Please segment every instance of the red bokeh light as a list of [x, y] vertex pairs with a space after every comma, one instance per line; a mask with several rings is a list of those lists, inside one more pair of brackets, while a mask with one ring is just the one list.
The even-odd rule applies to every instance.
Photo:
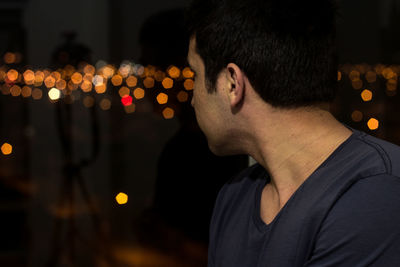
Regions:
[[133, 98], [131, 96], [127, 95], [123, 97], [122, 96], [121, 101], [124, 106], [128, 106], [132, 104]]

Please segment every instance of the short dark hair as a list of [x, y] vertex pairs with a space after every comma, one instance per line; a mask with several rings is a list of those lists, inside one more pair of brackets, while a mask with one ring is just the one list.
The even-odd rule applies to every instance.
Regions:
[[190, 36], [195, 37], [197, 52], [204, 61], [208, 88], [210, 92], [215, 91], [215, 84], [219, 74], [228, 63], [235, 63], [242, 69], [257, 92], [265, 101], [276, 107], [295, 107], [306, 106], [319, 103], [331, 102], [335, 96], [337, 85], [337, 74], [338, 70], [335, 43], [335, 28], [336, 6], [333, 0], [194, 0], [186, 12], [186, 22]]

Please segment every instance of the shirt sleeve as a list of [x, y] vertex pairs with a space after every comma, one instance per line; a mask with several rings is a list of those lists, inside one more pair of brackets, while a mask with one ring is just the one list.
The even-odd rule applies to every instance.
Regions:
[[400, 262], [400, 178], [390, 175], [379, 175], [362, 179], [356, 183], [338, 200], [329, 213], [324, 222], [319, 232], [312, 256], [305, 266], [309, 267], [340, 266], [344, 267], [379, 266], [399, 266]]

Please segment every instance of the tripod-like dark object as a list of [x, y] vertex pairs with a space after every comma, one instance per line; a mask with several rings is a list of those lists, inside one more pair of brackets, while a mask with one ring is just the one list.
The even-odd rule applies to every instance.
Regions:
[[[72, 125], [73, 125], [72, 116], [71, 91], [67, 92], [64, 100], [59, 100], [56, 104], [56, 114], [59, 136], [61, 141], [64, 161], [63, 174], [56, 209], [66, 208], [62, 215], [56, 215], [52, 243], [51, 254], [46, 266], [50, 267], [61, 266], [76, 266], [77, 259], [76, 250], [76, 246], [77, 242], [83, 242], [93, 253], [93, 257], [101, 257], [102, 261], [110, 266], [116, 266], [112, 256], [112, 251], [108, 246], [108, 239], [102, 218], [96, 205], [92, 198], [82, 175], [82, 169], [92, 164], [98, 156], [100, 147], [99, 132], [99, 125], [96, 113], [96, 106], [89, 108], [90, 115], [91, 135], [91, 156], [74, 162], [73, 140]], [[76, 203], [75, 194], [80, 193], [90, 216], [95, 234], [94, 240], [86, 240], [76, 225]]]

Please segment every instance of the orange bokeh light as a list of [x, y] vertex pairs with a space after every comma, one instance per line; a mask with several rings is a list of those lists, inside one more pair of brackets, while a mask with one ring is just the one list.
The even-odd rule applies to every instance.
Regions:
[[363, 118], [363, 113], [361, 111], [355, 110], [357, 111], [354, 111], [351, 115], [352, 120], [356, 122], [360, 122]]
[[157, 70], [159, 71], [155, 72], [154, 77], [157, 82], [162, 82], [163, 78], [164, 79], [166, 75], [163, 71]]
[[78, 85], [82, 82], [83, 78], [81, 74], [77, 72], [76, 72], [71, 76], [71, 80], [74, 84]]
[[31, 96], [32, 92], [32, 91], [31, 87], [27, 86], [24, 86], [21, 91], [21, 95], [26, 98]]
[[124, 86], [120, 88], [119, 91], [118, 91], [121, 98], [130, 94], [130, 89], [127, 87]]
[[192, 68], [187, 67], [183, 69], [182, 74], [184, 78], [193, 78], [194, 76], [194, 72], [190, 69]]
[[373, 94], [370, 90], [366, 89], [361, 93], [361, 96], [363, 100], [363, 101], [367, 102], [372, 100]]
[[102, 84], [95, 86], [95, 90], [98, 94], [102, 94], [105, 93], [107, 88], [105, 84]]
[[10, 89], [10, 93], [12, 96], [16, 96], [15, 97], [20, 95], [21, 93], [21, 88], [17, 85], [15, 85], [11, 87]]
[[365, 75], [365, 77], [368, 83], [372, 83], [376, 82], [377, 78], [377, 74], [376, 73], [372, 71], [368, 71]]
[[15, 69], [12, 69], [7, 72], [7, 76], [8, 80], [12, 81], [13, 82], [17, 80], [19, 76], [18, 70], [17, 72]]
[[157, 95], [157, 102], [160, 104], [166, 104], [168, 101], [168, 95], [165, 94], [165, 93], [161, 93]]
[[65, 80], [61, 79], [57, 81], [56, 84], [56, 88], [60, 90], [64, 90], [66, 88], [67, 84]]
[[134, 113], [136, 108], [135, 104], [133, 103], [127, 106], [124, 106], [125, 112], [129, 114], [132, 113]]
[[12, 145], [8, 143], [4, 143], [1, 147], [1, 151], [4, 155], [8, 155], [12, 154], [12, 149], [13, 149]]
[[94, 106], [95, 102], [95, 99], [91, 96], [87, 96], [83, 99], [83, 103], [86, 108], [90, 108]]
[[168, 75], [172, 78], [176, 79], [179, 78], [181, 72], [180, 69], [175, 66], [170, 66], [167, 71]]
[[188, 99], [188, 93], [184, 91], [180, 91], [177, 95], [177, 98], [179, 102], [186, 102]]
[[105, 98], [101, 100], [99, 104], [100, 108], [103, 110], [109, 110], [111, 107], [111, 101], [109, 99]]
[[162, 84], [165, 89], [169, 89], [172, 88], [174, 83], [172, 79], [167, 77], [168, 78], [165, 78], [162, 82]]
[[23, 74], [24, 80], [27, 85], [33, 85], [35, 81], [35, 73], [31, 70], [26, 70]]
[[193, 90], [194, 86], [194, 81], [191, 79], [187, 79], [186, 81], [185, 79], [184, 86], [186, 90]]
[[83, 80], [83, 81], [80, 86], [83, 92], [90, 92], [92, 89], [92, 84], [91, 82], [87, 80]]
[[130, 76], [126, 79], [126, 83], [128, 87], [135, 87], [137, 84], [137, 78], [134, 76]]
[[123, 81], [123, 77], [121, 75], [117, 74], [113, 76], [111, 80], [111, 83], [115, 86], [119, 86], [121, 85]]
[[133, 94], [136, 99], [140, 99], [144, 98], [145, 94], [145, 91], [141, 88], [136, 88], [133, 92]]
[[32, 98], [36, 100], [38, 100], [42, 98], [43, 94], [42, 90], [38, 89], [40, 88], [35, 88], [32, 92]]
[[47, 78], [45, 78], [44, 82], [46, 87], [49, 88], [53, 87], [55, 86], [55, 82], [56, 82], [54, 77], [50, 76], [47, 76]]
[[377, 119], [373, 118], [371, 118], [367, 123], [369, 129], [372, 130], [377, 130], [379, 127], [379, 121]]
[[168, 107], [164, 109], [162, 113], [164, 118], [167, 119], [172, 119], [174, 116], [174, 110], [170, 108], [169, 109]]
[[89, 74], [93, 76], [95, 73], [95, 67], [89, 64], [85, 66], [83, 70], [83, 71], [85, 74]]
[[155, 84], [155, 80], [152, 78], [150, 77], [148, 77], [144, 79], [143, 82], [144, 87], [149, 88], [153, 88]]
[[3, 58], [5, 63], [7, 64], [11, 64], [16, 63], [16, 55], [14, 53], [8, 52], [6, 53], [5, 54]]

